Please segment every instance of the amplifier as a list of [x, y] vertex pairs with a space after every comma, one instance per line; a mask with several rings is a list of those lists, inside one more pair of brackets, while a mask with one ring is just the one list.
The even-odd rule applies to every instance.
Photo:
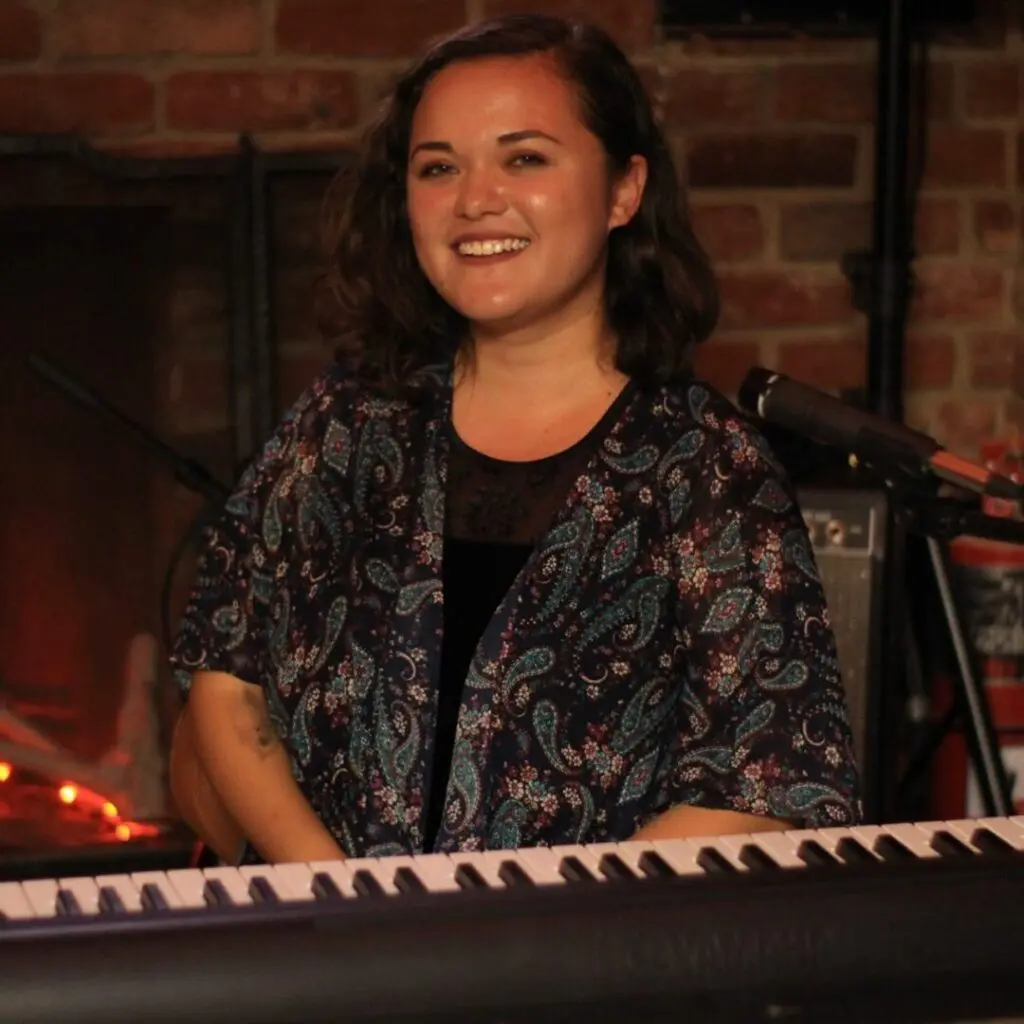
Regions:
[[835, 634], [841, 671], [851, 715], [856, 754], [864, 781], [864, 793], [873, 793], [879, 769], [877, 747], [880, 714], [883, 629], [888, 502], [883, 491], [803, 487], [798, 489], [798, 500], [808, 527]]

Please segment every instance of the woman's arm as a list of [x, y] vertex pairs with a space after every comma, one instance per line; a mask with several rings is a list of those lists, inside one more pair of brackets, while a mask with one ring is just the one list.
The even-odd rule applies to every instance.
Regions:
[[[188, 700], [189, 740], [195, 748], [195, 778], [206, 779], [220, 803], [207, 800], [205, 807], [181, 810], [187, 821], [224, 859], [234, 859], [238, 851], [221, 849], [232, 840], [230, 822], [237, 823], [238, 834], [247, 838], [263, 858], [270, 862], [303, 862], [343, 858], [340, 847], [312, 809], [292, 775], [290, 759], [269, 718], [265, 697], [259, 688], [224, 672], [197, 672], [192, 679]], [[182, 805], [190, 804], [188, 793], [179, 794], [176, 786], [175, 797]], [[178, 785], [185, 777], [185, 772], [178, 772]], [[202, 828], [216, 835], [203, 836]]]

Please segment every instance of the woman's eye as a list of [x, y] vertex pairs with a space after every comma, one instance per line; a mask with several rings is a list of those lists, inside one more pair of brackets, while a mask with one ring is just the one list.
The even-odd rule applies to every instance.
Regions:
[[436, 163], [427, 164], [421, 167], [417, 172], [417, 178], [430, 178], [437, 177], [451, 170], [451, 166], [445, 163], [435, 162]]
[[547, 160], [541, 155], [536, 153], [521, 153], [512, 158], [511, 163], [516, 166], [538, 166], [546, 164]]

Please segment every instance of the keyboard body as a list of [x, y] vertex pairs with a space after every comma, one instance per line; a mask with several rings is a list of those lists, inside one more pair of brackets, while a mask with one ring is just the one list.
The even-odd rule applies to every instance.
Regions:
[[756, 1021], [980, 1021], [1024, 1017], [1024, 817], [664, 841], [299, 864], [131, 872], [103, 877], [33, 879], [0, 885], [0, 1024], [111, 1024], [193, 1020], [255, 1022], [393, 1022]]

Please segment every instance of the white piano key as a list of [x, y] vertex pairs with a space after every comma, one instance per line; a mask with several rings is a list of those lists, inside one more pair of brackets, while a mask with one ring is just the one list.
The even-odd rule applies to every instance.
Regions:
[[473, 867], [490, 887], [498, 889], [506, 888], [505, 882], [499, 877], [499, 871], [502, 863], [509, 858], [512, 851], [500, 850], [492, 850], [480, 852], [454, 852], [447, 855], [453, 866], [453, 876], [458, 867], [464, 864]]
[[92, 916], [99, 913], [99, 892], [95, 880], [90, 877], [72, 877], [58, 879], [58, 890], [64, 890], [73, 894], [83, 914]]
[[607, 842], [592, 844], [586, 848], [596, 859], [599, 873], [602, 858], [606, 855], [612, 855], [616, 856], [641, 879], [646, 877], [639, 865], [642, 854], [654, 849], [653, 842], [645, 840], [630, 840], [622, 842]]
[[412, 856], [412, 867], [429, 892], [456, 892], [461, 888], [455, 879], [456, 864], [446, 855], [426, 854]]
[[[11, 921], [33, 919], [36, 914], [22, 887], [22, 883], [14, 882], [2, 882], [0, 886], [0, 915]], [[4, 924], [0, 922], [0, 929]]]
[[519, 865], [535, 884], [567, 884], [558, 871], [561, 858], [548, 847], [539, 846], [522, 848], [514, 851], [507, 851], [508, 855], [504, 860], [513, 860]]
[[187, 906], [165, 872], [159, 871], [134, 872], [129, 876], [142, 898], [146, 887], [152, 885], [159, 891], [170, 909], [177, 909]]
[[[395, 871], [401, 866], [412, 866], [412, 857], [408, 855], [396, 855], [396, 856], [377, 858], [351, 858], [343, 862], [350, 872], [355, 883], [356, 875], [360, 872], [366, 872], [375, 879], [389, 896], [399, 894], [394, 882]], [[359, 896], [358, 892], [354, 890], [355, 894]]]
[[930, 837], [921, 829], [914, 824], [894, 824], [881, 826], [885, 832], [893, 836], [901, 842], [917, 856], [924, 859], [938, 858], [939, 854], [930, 846]]
[[236, 870], [248, 888], [254, 878], [265, 877], [283, 902], [311, 901], [315, 898], [311, 888], [313, 874], [308, 865], [303, 863], [288, 863], [268, 865], [241, 865]]
[[241, 906], [251, 905], [253, 901], [248, 889], [248, 881], [240, 875], [238, 869], [232, 866], [212, 866], [203, 869], [202, 874], [206, 880], [219, 881], [223, 884], [234, 904]]
[[1024, 822], [1024, 818], [1001, 818], [995, 817], [975, 820], [972, 824], [975, 828], [984, 827], [998, 835], [1019, 851], [1024, 851], [1024, 825], [1017, 822]]
[[97, 891], [108, 887], [117, 893], [125, 907], [125, 911], [129, 913], [137, 913], [142, 911], [141, 899], [139, 890], [133, 882], [130, 876], [125, 874], [96, 876]]
[[697, 858], [700, 852], [700, 847], [690, 840], [653, 840], [654, 851], [661, 856], [678, 875], [706, 875], [704, 869], [698, 865]]
[[549, 848], [559, 861], [559, 867], [561, 867], [561, 861], [569, 857], [575, 857], [593, 877], [597, 881], [606, 881], [600, 870], [600, 857], [590, 846], [561, 844]]
[[355, 861], [347, 860], [312, 861], [308, 864], [314, 884], [316, 875], [322, 873], [330, 878], [343, 896], [354, 899], [357, 895], [353, 887], [352, 878], [352, 873], [349, 867]]
[[719, 837], [721, 843], [740, 864], [739, 857], [746, 846], [753, 846], [759, 849], [781, 868], [806, 868], [805, 864], [797, 855], [797, 847], [787, 833], [778, 831], [737, 835]]
[[55, 917], [57, 912], [56, 907], [56, 899], [58, 888], [56, 879], [36, 879], [26, 880], [21, 883], [24, 894], [31, 906], [36, 917], [43, 918]]
[[193, 909], [204, 909], [208, 906], [205, 897], [204, 891], [206, 879], [202, 871], [197, 869], [174, 869], [166, 872], [166, 880], [176, 893], [182, 907]]

